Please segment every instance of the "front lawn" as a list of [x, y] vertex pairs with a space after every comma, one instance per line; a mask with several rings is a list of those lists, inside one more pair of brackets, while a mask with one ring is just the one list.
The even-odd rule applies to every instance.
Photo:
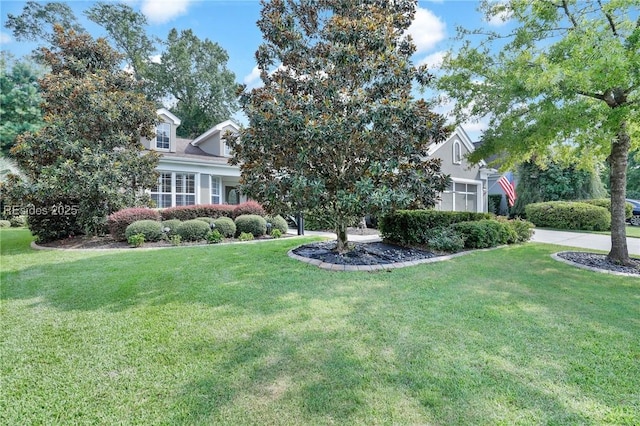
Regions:
[[470, 254], [445, 262], [374, 273], [329, 272], [289, 259], [285, 251], [312, 238], [279, 240], [261, 243], [152, 250], [70, 252], [30, 250], [27, 230], [1, 230], [1, 359], [0, 424], [509, 424], [640, 424], [640, 279], [584, 271], [552, 260], [549, 255], [564, 248], [532, 243]]

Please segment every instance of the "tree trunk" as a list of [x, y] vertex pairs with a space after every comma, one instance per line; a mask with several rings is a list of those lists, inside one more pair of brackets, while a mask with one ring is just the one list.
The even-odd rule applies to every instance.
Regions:
[[630, 264], [630, 261], [626, 239], [625, 195], [626, 193], [626, 176], [628, 160], [628, 153], [630, 149], [630, 137], [628, 133], [626, 123], [623, 122], [617, 137], [613, 142], [611, 148], [611, 154], [609, 158], [610, 166], [611, 217], [611, 250], [608, 255], [610, 261], [620, 264]]
[[348, 245], [347, 226], [344, 220], [340, 220], [336, 225], [336, 229], [337, 241], [336, 248], [335, 250], [339, 253], [344, 253], [349, 251]]

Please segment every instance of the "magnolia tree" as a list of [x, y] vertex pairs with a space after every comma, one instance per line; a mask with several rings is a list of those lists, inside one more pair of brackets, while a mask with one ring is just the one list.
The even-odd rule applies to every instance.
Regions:
[[265, 41], [255, 53], [263, 86], [241, 92], [241, 104], [249, 120], [249, 126], [236, 137], [228, 134], [228, 142], [235, 152], [233, 161], [241, 167], [243, 192], [272, 210], [309, 212], [337, 231], [337, 252], [348, 251], [347, 226], [367, 213], [378, 213], [398, 208], [434, 206], [438, 193], [445, 189], [448, 178], [441, 173], [439, 160], [426, 158], [429, 145], [443, 141], [450, 131], [440, 116], [431, 112], [427, 103], [411, 98], [412, 83], [427, 84], [431, 78], [425, 67], [414, 67], [410, 59], [416, 48], [406, 32], [413, 19], [416, 4], [414, 0], [366, 0], [355, 2], [348, 0], [275, 0], [263, 3], [259, 25]]
[[477, 161], [499, 153], [506, 167], [534, 158], [544, 160], [551, 152], [574, 163], [593, 163], [595, 159], [607, 159], [610, 166], [611, 213], [612, 217], [610, 260], [619, 263], [629, 263], [625, 232], [625, 189], [628, 152], [640, 143], [640, 24], [637, 1], [514, 0], [495, 2], [486, 0], [480, 5], [489, 22], [507, 19], [511, 22], [501, 30], [460, 31], [460, 38], [467, 40], [461, 49], [445, 58], [443, 70], [446, 75], [439, 80], [438, 86], [455, 100], [458, 119], [489, 117], [489, 126], [482, 138], [484, 144], [471, 155], [471, 160]]
[[121, 56], [111, 49], [104, 39], [94, 40], [89, 35], [78, 35], [57, 25], [52, 48], [42, 48], [41, 53], [51, 71], [40, 80], [43, 103], [44, 125], [35, 132], [27, 132], [19, 136], [12, 153], [23, 173], [23, 180], [9, 177], [8, 192], [13, 204], [20, 205], [28, 215], [31, 231], [41, 240], [50, 240], [80, 232], [98, 233], [102, 228], [107, 215], [121, 208], [145, 202], [145, 190], [155, 186], [157, 175], [155, 170], [158, 160], [157, 154], [142, 151], [141, 136], [152, 137], [157, 118], [154, 104], [148, 101], [138, 88], [138, 83], [126, 72], [119, 68]]

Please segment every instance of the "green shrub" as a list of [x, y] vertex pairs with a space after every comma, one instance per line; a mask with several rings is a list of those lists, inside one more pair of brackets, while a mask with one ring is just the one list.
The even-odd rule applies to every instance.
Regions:
[[[582, 202], [593, 205], [605, 208], [610, 212], [611, 210], [611, 200], [607, 198], [603, 198], [601, 199], [595, 199], [583, 200], [579, 201]], [[625, 204], [625, 215], [626, 219], [630, 219], [633, 214], [633, 205], [627, 202]]]
[[517, 234], [509, 224], [503, 221], [483, 219], [478, 221], [461, 222], [451, 225], [451, 228], [461, 235], [464, 239], [465, 243], [465, 248], [476, 249], [493, 247], [511, 242], [515, 242], [517, 238]]
[[263, 236], [266, 232], [266, 221], [263, 217], [256, 215], [242, 215], [235, 218], [236, 233], [251, 233], [255, 237]]
[[177, 235], [177, 230], [178, 226], [182, 223], [182, 221], [175, 219], [169, 219], [171, 220], [166, 220], [161, 222], [163, 229], [163, 230], [167, 228], [170, 230], [166, 233], [169, 238], [170, 238]]
[[213, 223], [215, 219], [208, 217], [199, 217], [195, 219], [197, 220], [201, 220], [201, 221], [205, 222], [210, 225]]
[[11, 226], [11, 222], [8, 220], [0, 220], [0, 228], [10, 228]]
[[272, 224], [272, 230], [278, 229], [281, 233], [282, 234], [286, 234], [288, 230], [288, 224], [286, 220], [281, 216], [279, 215], [275, 215], [277, 216], [268, 216], [265, 218], [267, 222]]
[[124, 234], [128, 226], [137, 221], [146, 220], [160, 221], [161, 219], [160, 213], [156, 210], [145, 208], [125, 208], [127, 209], [120, 210], [109, 215], [107, 219], [107, 226], [112, 237], [118, 241], [125, 241], [128, 237]]
[[502, 201], [503, 195], [504, 194], [490, 194], [488, 196], [488, 200], [489, 206], [488, 208], [489, 212], [498, 215], [500, 214], [500, 209]]
[[199, 205], [181, 206], [167, 208], [160, 211], [163, 220], [176, 219], [183, 221], [194, 219], [201, 217], [215, 218], [224, 217], [233, 217], [234, 206], [222, 204], [203, 204]]
[[13, 227], [22, 227], [26, 226], [27, 222], [27, 217], [23, 215], [18, 215], [20, 216], [14, 216], [9, 219], [12, 228]]
[[510, 220], [506, 222], [512, 228], [516, 236], [516, 240], [512, 243], [519, 243], [526, 242], [530, 240], [533, 234], [535, 226], [531, 222], [524, 220], [516, 218], [517, 219]]
[[145, 240], [145, 238], [143, 234], [134, 234], [132, 235], [131, 235], [127, 238], [128, 244], [132, 246], [133, 247], [140, 247], [144, 244]]
[[241, 241], [249, 241], [254, 240], [254, 236], [252, 233], [246, 232], [241, 232], [238, 238]]
[[248, 201], [235, 206], [233, 212], [233, 216], [236, 218], [243, 215], [252, 215], [265, 216], [266, 213], [263, 207], [258, 203], [254, 201]]
[[454, 229], [448, 227], [446, 228], [439, 228], [428, 237], [427, 244], [429, 248], [435, 251], [455, 253], [464, 249], [465, 243], [463, 236]]
[[494, 216], [489, 213], [461, 212], [426, 210], [400, 210], [384, 216], [379, 220], [378, 228], [383, 239], [403, 245], [420, 245], [427, 244], [428, 239], [431, 235], [429, 230], [443, 228], [447, 227], [455, 223], [485, 219], [490, 219]]
[[180, 235], [183, 241], [199, 241], [205, 239], [210, 230], [210, 226], [205, 222], [197, 219], [193, 219], [182, 222], [178, 227], [176, 231], [178, 235]]
[[528, 220], [538, 227], [545, 227], [558, 229], [573, 230], [604, 231], [610, 229], [611, 221], [611, 216], [609, 212], [606, 208], [580, 202], [575, 202], [553, 201], [555, 202], [534, 203], [526, 206], [526, 212]]
[[215, 229], [211, 231], [206, 235], [206, 239], [209, 244], [215, 244], [220, 243], [223, 239], [223, 237], [221, 233], [216, 229]]
[[181, 244], [182, 240], [181, 236], [176, 234], [174, 235], [170, 235], [169, 240], [173, 247], [174, 246], [178, 246]]
[[232, 219], [225, 217], [220, 217], [222, 218], [215, 219], [213, 223], [215, 224], [215, 229], [219, 231], [223, 237], [231, 238], [235, 236], [236, 232], [236, 227], [235, 223]]
[[126, 227], [125, 236], [128, 240], [130, 236], [138, 234], [142, 234], [145, 241], [152, 242], [158, 241], [162, 239], [164, 235], [162, 225], [160, 222], [152, 220], [141, 220], [134, 222]]
[[281, 231], [277, 228], [276, 228], [272, 230], [270, 235], [274, 238], [278, 238], [282, 237], [282, 235]]

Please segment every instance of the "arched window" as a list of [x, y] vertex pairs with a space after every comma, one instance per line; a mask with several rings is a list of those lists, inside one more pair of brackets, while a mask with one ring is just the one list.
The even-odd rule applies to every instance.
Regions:
[[458, 140], [454, 140], [453, 145], [453, 163], [456, 164], [461, 164], [462, 161], [461, 146], [460, 142]]

